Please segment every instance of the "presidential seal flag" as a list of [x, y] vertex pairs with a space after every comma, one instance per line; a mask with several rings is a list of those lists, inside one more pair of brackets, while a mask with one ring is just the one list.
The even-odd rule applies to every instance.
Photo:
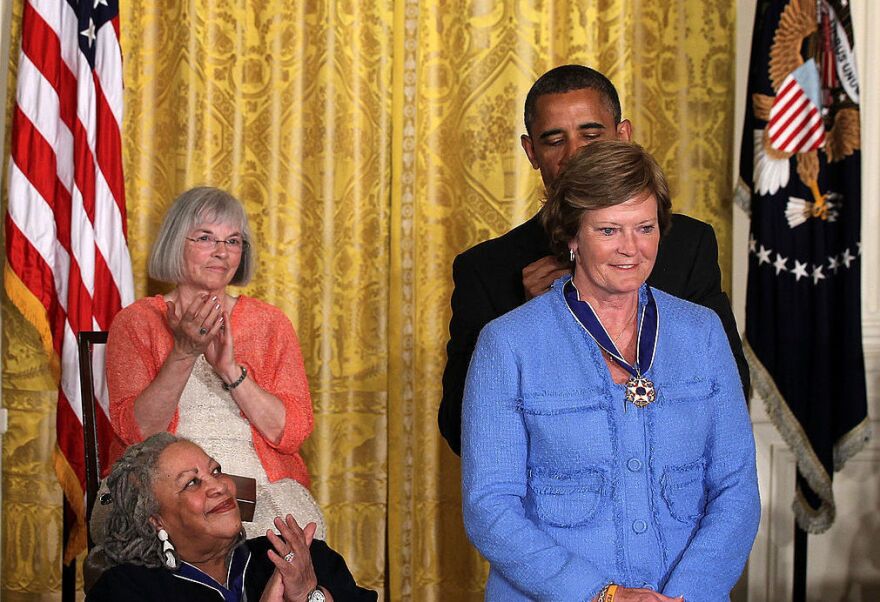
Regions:
[[756, 10], [737, 198], [751, 213], [745, 345], [756, 391], [765, 402], [769, 416], [797, 457], [799, 478], [794, 507], [798, 523], [804, 530], [818, 534], [832, 525], [835, 513], [831, 476], [869, 440], [860, 306], [860, 188], [859, 89], [850, 12], [846, 0], [762, 0]]
[[[19, 57], [8, 178], [8, 208], [5, 220], [6, 248], [5, 284], [6, 294], [38, 332], [59, 382], [56, 422], [57, 442], [54, 466], [66, 498], [65, 523], [70, 525], [65, 546], [65, 564], [86, 546], [84, 495], [85, 479], [83, 427], [76, 337], [80, 331], [107, 330], [115, 313], [133, 300], [133, 283], [126, 237], [126, 219], [121, 150], [122, 92], [122, 57], [119, 43], [118, 0], [24, 0], [22, 10], [21, 47]], [[107, 466], [107, 451], [113, 435], [108, 421], [106, 389], [103, 385], [103, 350], [97, 347], [94, 360], [98, 406], [97, 419], [103, 466]]]

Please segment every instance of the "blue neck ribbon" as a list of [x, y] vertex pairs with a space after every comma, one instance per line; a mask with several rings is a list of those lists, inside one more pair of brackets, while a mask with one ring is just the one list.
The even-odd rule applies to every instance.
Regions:
[[650, 286], [645, 285], [647, 301], [641, 308], [639, 320], [636, 359], [634, 366], [629, 364], [618, 349], [596, 314], [589, 302], [580, 299], [579, 293], [571, 279], [564, 284], [564, 293], [567, 304], [574, 317], [599, 346], [634, 378], [640, 378], [650, 370], [653, 363], [659, 331], [659, 317], [657, 307]]

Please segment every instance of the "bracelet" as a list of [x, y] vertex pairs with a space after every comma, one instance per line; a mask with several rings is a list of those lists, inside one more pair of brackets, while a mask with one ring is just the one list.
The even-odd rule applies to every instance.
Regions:
[[606, 584], [600, 591], [596, 598], [596, 602], [613, 602], [614, 597], [619, 586], [615, 584]]
[[239, 378], [235, 382], [228, 384], [222, 382], [222, 388], [226, 391], [230, 391], [234, 389], [240, 385], [245, 379], [247, 375], [247, 370], [245, 366], [241, 366], [241, 374]]

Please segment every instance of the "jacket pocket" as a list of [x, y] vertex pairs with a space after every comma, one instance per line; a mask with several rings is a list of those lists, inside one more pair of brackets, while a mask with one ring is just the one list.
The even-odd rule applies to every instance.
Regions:
[[704, 515], [706, 501], [704, 479], [705, 461], [701, 459], [697, 461], [682, 465], [665, 467], [661, 482], [662, 495], [669, 509], [671, 515], [675, 520], [691, 525]]
[[717, 383], [713, 380], [694, 380], [696, 381], [669, 383], [658, 387], [658, 399], [670, 403], [695, 402], [704, 402], [716, 395], [718, 388]]
[[594, 518], [606, 493], [606, 477], [600, 470], [585, 470], [571, 473], [532, 471], [529, 486], [535, 501], [535, 512], [542, 521], [550, 525], [560, 527], [572, 527], [586, 524]]
[[[608, 407], [603, 397], [581, 391], [547, 396], [530, 396], [522, 401], [520, 409], [529, 439], [529, 465], [535, 467], [578, 467], [565, 471], [569, 473], [606, 461], [612, 454], [611, 442], [612, 438]], [[589, 445], [584, 444], [584, 433], [590, 433]], [[577, 464], [571, 463], [576, 458]]]

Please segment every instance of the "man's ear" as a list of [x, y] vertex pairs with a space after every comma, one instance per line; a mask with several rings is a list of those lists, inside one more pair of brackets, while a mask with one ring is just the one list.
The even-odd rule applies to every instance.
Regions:
[[625, 119], [620, 122], [617, 126], [617, 139], [620, 140], [629, 142], [632, 141], [632, 125], [630, 121]]
[[528, 134], [523, 134], [521, 137], [521, 143], [522, 147], [526, 154], [534, 170], [535, 169], [539, 169], [539, 166], [537, 162], [535, 157], [535, 153], [532, 140]]

